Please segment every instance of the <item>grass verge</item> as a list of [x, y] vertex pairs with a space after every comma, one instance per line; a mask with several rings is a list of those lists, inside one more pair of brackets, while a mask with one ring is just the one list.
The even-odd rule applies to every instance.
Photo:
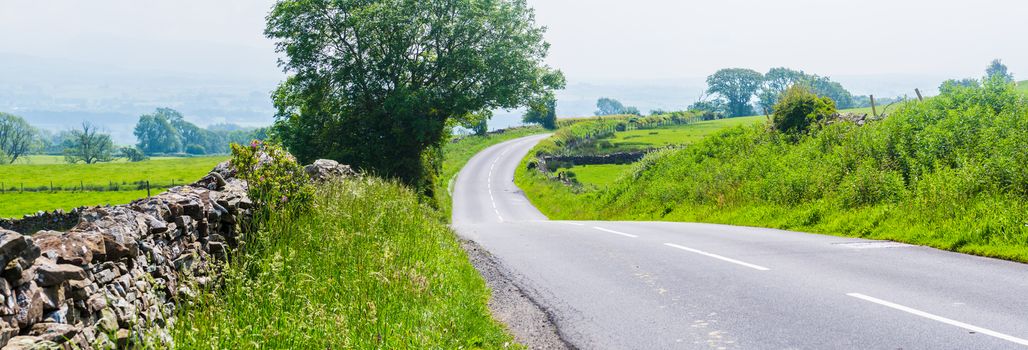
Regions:
[[179, 348], [243, 349], [324, 349], [347, 348], [412, 349], [465, 349], [517, 347], [501, 325], [492, 320], [487, 305], [489, 291], [460, 246], [454, 234], [431, 214], [432, 209], [419, 202], [415, 194], [402, 186], [374, 178], [363, 178], [322, 185], [318, 189], [313, 211], [301, 217], [273, 214], [264, 229], [248, 238], [246, 255], [237, 257], [226, 270], [224, 288], [200, 298], [199, 304], [184, 307], [172, 334]]

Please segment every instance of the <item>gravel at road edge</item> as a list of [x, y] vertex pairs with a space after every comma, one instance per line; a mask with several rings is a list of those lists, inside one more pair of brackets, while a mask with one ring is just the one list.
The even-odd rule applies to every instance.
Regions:
[[515, 282], [510, 271], [497, 261], [493, 255], [473, 241], [461, 239], [462, 246], [467, 253], [473, 265], [485, 279], [487, 285], [491, 290], [491, 297], [488, 305], [494, 318], [506, 325], [508, 329], [514, 336], [516, 341], [530, 349], [563, 350], [571, 350], [575, 348], [565, 342], [560, 336], [556, 326], [549, 316], [539, 305], [529, 298]]

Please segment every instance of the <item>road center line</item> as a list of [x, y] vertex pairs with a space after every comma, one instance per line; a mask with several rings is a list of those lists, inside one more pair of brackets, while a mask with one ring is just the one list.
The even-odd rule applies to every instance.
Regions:
[[1011, 342], [1021, 345], [1028, 346], [1028, 340], [1012, 336], [987, 329], [964, 323], [929, 313], [904, 306], [858, 293], [849, 293], [846, 295], [856, 298], [922, 317], [968, 330], [974, 332], [983, 334]]
[[633, 238], [638, 238], [638, 236], [637, 235], [629, 234], [621, 232], [616, 231], [594, 226], [594, 229], [606, 232], [623, 236]]
[[739, 265], [762, 271], [769, 271], [770, 269], [766, 267], [761, 266], [740, 261], [715, 254], [710, 253], [679, 245], [670, 243], [665, 243], [665, 245], [671, 247], [702, 255]]

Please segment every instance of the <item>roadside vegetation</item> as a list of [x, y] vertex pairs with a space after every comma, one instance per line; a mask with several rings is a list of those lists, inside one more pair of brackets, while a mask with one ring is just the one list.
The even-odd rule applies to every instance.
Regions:
[[[407, 186], [371, 176], [343, 179], [316, 185], [309, 184], [299, 166], [275, 145], [258, 144], [239, 148], [232, 162], [240, 167], [240, 176], [251, 183], [250, 195], [267, 210], [257, 211], [256, 231], [246, 236], [245, 247], [224, 270], [225, 282], [217, 289], [208, 291], [183, 308], [173, 333], [178, 348], [253, 349], [405, 348], [440, 349], [516, 348], [506, 330], [492, 319], [487, 304], [490, 293], [462, 249], [456, 237], [434, 213], [434, 209]], [[272, 155], [270, 163], [257, 165], [257, 151]]]
[[956, 251], [1028, 262], [1028, 175], [1023, 171], [1028, 158], [1023, 146], [1028, 143], [1028, 100], [1003, 78], [991, 78], [981, 87], [956, 87], [923, 102], [903, 103], [886, 118], [860, 126], [849, 122], [825, 123], [815, 112], [818, 102], [800, 102], [808, 110], [810, 130], [771, 127], [770, 123], [726, 129], [686, 148], [652, 153], [607, 187], [591, 190], [566, 186], [521, 166], [516, 181], [538, 207], [552, 219], [654, 220], [707, 222], [768, 227], [906, 242]]

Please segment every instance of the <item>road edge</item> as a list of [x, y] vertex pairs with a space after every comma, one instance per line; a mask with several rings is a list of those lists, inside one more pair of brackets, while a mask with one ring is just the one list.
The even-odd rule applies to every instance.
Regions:
[[516, 281], [511, 271], [499, 262], [492, 254], [475, 242], [471, 240], [460, 238], [461, 245], [472, 264], [486, 282], [487, 286], [490, 290], [490, 298], [488, 305], [493, 318], [505, 325], [516, 341], [530, 349], [577, 350], [574, 346], [565, 340], [550, 313], [526, 293]]

